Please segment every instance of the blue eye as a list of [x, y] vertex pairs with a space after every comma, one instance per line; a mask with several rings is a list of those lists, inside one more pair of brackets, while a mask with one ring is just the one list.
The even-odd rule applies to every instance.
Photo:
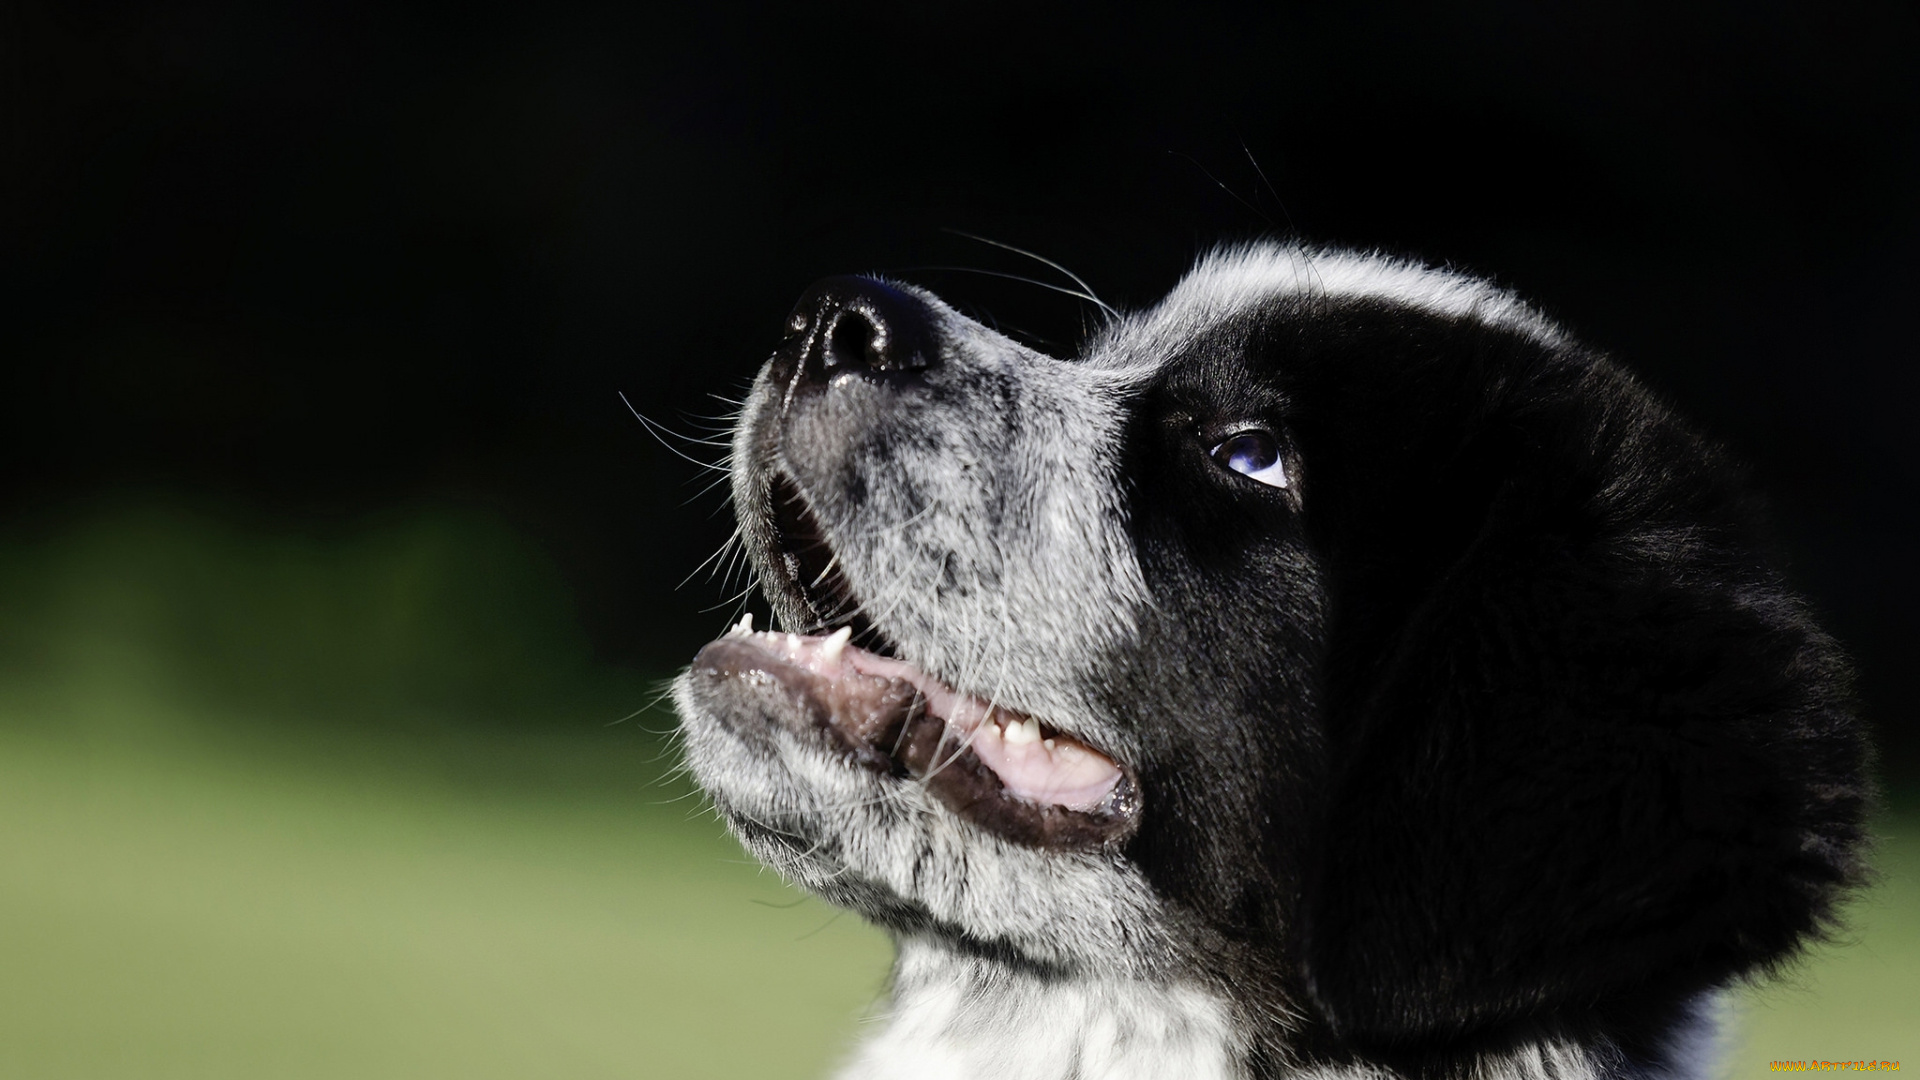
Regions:
[[1232, 471], [1243, 474], [1256, 481], [1277, 488], [1287, 488], [1288, 481], [1276, 442], [1270, 434], [1257, 430], [1237, 433], [1215, 446], [1209, 454], [1220, 465]]

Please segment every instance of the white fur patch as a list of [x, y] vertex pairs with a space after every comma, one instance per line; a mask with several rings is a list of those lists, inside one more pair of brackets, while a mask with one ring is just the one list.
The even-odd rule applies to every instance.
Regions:
[[1517, 331], [1550, 346], [1566, 342], [1566, 332], [1519, 297], [1482, 279], [1385, 255], [1304, 247], [1260, 244], [1219, 249], [1207, 255], [1155, 308], [1121, 322], [1088, 350], [1095, 363], [1123, 368], [1156, 367], [1199, 332], [1278, 297], [1325, 298], [1335, 300], [1376, 300], [1439, 316], [1469, 320]]
[[903, 942], [892, 1005], [884, 1018], [885, 1028], [866, 1042], [840, 1076], [844, 1080], [1066, 1080], [1242, 1080], [1246, 1075], [1238, 1064], [1247, 1050], [1237, 1039], [1223, 1002], [1192, 987], [1103, 979], [1051, 980], [1013, 971], [988, 961], [957, 957], [933, 945]]

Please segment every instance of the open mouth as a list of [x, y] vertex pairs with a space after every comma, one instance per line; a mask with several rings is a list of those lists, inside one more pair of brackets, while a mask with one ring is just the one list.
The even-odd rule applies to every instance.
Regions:
[[817, 628], [838, 627], [827, 634], [754, 633], [750, 615], [725, 636], [703, 648], [693, 664], [694, 674], [719, 679], [740, 679], [783, 692], [791, 706], [780, 719], [787, 727], [809, 727], [858, 766], [897, 777], [917, 779], [960, 816], [1015, 841], [1049, 847], [1085, 847], [1116, 843], [1132, 833], [1139, 811], [1138, 788], [1130, 774], [1107, 755], [1047, 724], [952, 687], [894, 655], [892, 642], [863, 616], [813, 517], [789, 482], [776, 481], [778, 562]]
[[770, 490], [777, 561], [785, 572], [786, 584], [812, 622], [807, 630], [841, 626], [851, 627], [853, 644], [890, 657], [895, 647], [868, 621], [825, 538], [825, 532], [797, 486], [785, 474], [775, 474]]

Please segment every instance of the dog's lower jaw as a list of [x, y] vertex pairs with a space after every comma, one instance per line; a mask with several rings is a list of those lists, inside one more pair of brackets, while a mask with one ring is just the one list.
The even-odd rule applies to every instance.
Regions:
[[884, 1030], [864, 1043], [839, 1075], [840, 1080], [965, 1080], [982, 1076], [1015, 1080], [1061, 1080], [1098, 1077], [1107, 1080], [1158, 1080], [1177, 1076], [1191, 1080], [1248, 1080], [1247, 1051], [1224, 1001], [1196, 987], [1090, 975], [1079, 977], [1018, 971], [998, 962], [960, 955], [931, 941], [901, 940], [890, 1004], [883, 1015]]

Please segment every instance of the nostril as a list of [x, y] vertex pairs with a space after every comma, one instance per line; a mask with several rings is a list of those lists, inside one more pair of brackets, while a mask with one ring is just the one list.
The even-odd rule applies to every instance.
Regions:
[[872, 376], [913, 376], [937, 364], [938, 331], [933, 311], [924, 300], [879, 280], [855, 276], [823, 279], [808, 290], [789, 317], [787, 339], [775, 361], [795, 366], [777, 369], [816, 384], [841, 373], [860, 373]]
[[885, 355], [886, 337], [884, 328], [874, 325], [865, 312], [857, 309], [849, 309], [841, 311], [829, 333], [824, 358], [824, 367], [830, 372], [841, 368], [882, 370], [889, 366]]

